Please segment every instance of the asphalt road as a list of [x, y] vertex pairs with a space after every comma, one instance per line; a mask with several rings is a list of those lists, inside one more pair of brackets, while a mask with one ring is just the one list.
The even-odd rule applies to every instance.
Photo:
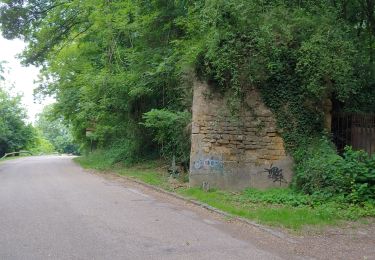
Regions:
[[216, 259], [281, 259], [274, 253], [267, 252], [246, 240], [242, 240], [222, 228], [226, 224], [208, 217], [203, 217], [187, 207], [178, 206], [117, 182], [84, 171], [72, 161], [72, 157], [56, 156], [46, 156], [42, 157], [29, 157], [0, 163], [0, 259]]

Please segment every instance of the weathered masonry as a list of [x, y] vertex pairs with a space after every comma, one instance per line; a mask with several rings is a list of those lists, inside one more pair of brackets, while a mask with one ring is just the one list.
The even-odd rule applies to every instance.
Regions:
[[271, 111], [263, 104], [257, 91], [253, 90], [249, 92], [243, 106], [237, 116], [232, 116], [228, 107], [227, 97], [214, 93], [206, 83], [195, 82], [194, 87], [192, 128], [192, 140], [190, 168], [190, 185], [195, 186], [207, 185], [229, 190], [237, 190], [249, 187], [264, 188], [285, 186], [290, 183], [292, 174], [292, 160], [286, 153], [283, 140], [277, 132], [275, 119]]

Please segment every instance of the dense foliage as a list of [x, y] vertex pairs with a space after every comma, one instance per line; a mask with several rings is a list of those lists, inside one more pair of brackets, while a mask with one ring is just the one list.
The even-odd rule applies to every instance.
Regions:
[[54, 116], [53, 111], [53, 105], [49, 105], [43, 109], [42, 113], [38, 114], [35, 124], [36, 131], [38, 131], [42, 138], [48, 141], [52, 145], [52, 150], [60, 153], [73, 154], [79, 154], [78, 148], [76, 144], [74, 144], [73, 138], [69, 129], [66, 125], [63, 124], [61, 119]]
[[33, 128], [33, 136], [31, 144], [26, 147], [27, 151], [28, 151], [33, 155], [42, 155], [51, 154], [56, 152], [54, 145], [48, 140], [44, 137], [43, 133], [38, 129], [34, 127]]
[[21, 150], [26, 150], [32, 154], [40, 154], [51, 153], [55, 151], [54, 147], [47, 139], [43, 137], [42, 132], [26, 121], [27, 118], [26, 111], [21, 102], [22, 96], [18, 95], [11, 95], [12, 89], [6, 86], [11, 85], [2, 75], [2, 68], [0, 65], [0, 159], [5, 153], [18, 152]]
[[296, 169], [295, 186], [300, 190], [308, 194], [313, 194], [328, 198], [335, 195], [339, 195], [348, 201], [352, 202], [375, 201], [375, 156], [369, 157], [364, 151], [354, 151], [349, 147], [347, 147], [342, 157], [338, 155], [327, 139], [318, 140], [303, 152], [295, 153], [295, 158], [298, 163]]
[[[166, 110], [158, 110], [154, 109], [144, 114], [143, 118], [145, 121], [144, 125], [149, 128], [154, 130], [155, 141], [161, 145], [161, 150], [162, 154], [168, 158], [175, 156], [178, 161], [183, 162], [188, 162], [190, 157], [190, 142], [188, 141], [190, 137], [190, 131], [187, 126], [189, 125], [190, 120], [190, 113], [186, 112], [173, 112]], [[188, 167], [187, 165], [184, 166]]]
[[7, 90], [5, 82], [2, 76], [2, 67], [0, 62], [0, 157], [2, 157], [5, 153], [10, 152], [18, 151], [25, 148], [33, 143], [33, 129], [31, 125], [25, 122], [26, 117], [26, 113], [21, 104], [21, 96], [11, 96]]
[[[186, 3], [166, 1], [88, 1], [46, 1], [42, 4], [38, 1], [4, 1], [1, 10], [1, 21], [3, 33], [8, 38], [23, 37], [30, 43], [23, 56], [25, 63], [42, 66], [41, 84], [38, 94], [55, 94], [58, 103], [55, 108], [56, 113], [63, 116], [66, 123], [72, 125], [74, 136], [82, 145], [90, 146], [94, 141], [94, 147], [107, 149], [124, 145], [122, 154], [134, 158], [119, 158], [119, 160], [132, 160], [143, 156], [147, 153], [155, 153], [159, 148], [149, 130], [140, 124], [143, 114], [153, 109], [166, 109], [176, 111], [189, 106], [190, 99], [185, 100], [185, 86], [181, 81], [176, 65], [177, 56], [173, 51], [173, 41], [182, 35], [183, 31], [174, 20], [187, 14]], [[88, 139], [84, 133], [87, 128], [95, 128], [94, 135]]]
[[[83, 145], [112, 150], [116, 161], [130, 161], [159, 153], [168, 158], [174, 155], [182, 162], [188, 162], [188, 141], [184, 142], [191, 104], [191, 81], [196, 77], [207, 81], [219, 91], [230, 91], [232, 98], [229, 105], [236, 112], [249, 87], [258, 87], [265, 102], [275, 113], [280, 131], [297, 164], [295, 186], [306, 192], [312, 193], [336, 187], [336, 194], [343, 188], [350, 196], [367, 185], [373, 191], [372, 159], [366, 163], [348, 150], [344, 158], [338, 156], [327, 140], [323, 125], [323, 105], [326, 99], [331, 99], [338, 110], [375, 112], [374, 36], [375, 32], [375, 2], [364, 0], [309, 0], [303, 1], [269, 0], [179, 0], [175, 1], [157, 0], [116, 1], [78, 0], [30, 1], [2, 0], [0, 7], [2, 34], [8, 38], [23, 37], [29, 44], [23, 55], [24, 63], [42, 66], [42, 74], [37, 94], [47, 94], [56, 96], [55, 114], [63, 116], [64, 122], [72, 126], [74, 137]], [[346, 174], [354, 180], [355, 186], [337, 176]], [[95, 130], [90, 137], [85, 136], [87, 128]], [[364, 172], [356, 173], [354, 169], [361, 166]], [[371, 194], [360, 194], [361, 198], [371, 198]], [[330, 181], [325, 179], [324, 174], [329, 174]], [[322, 169], [322, 164], [332, 167]], [[321, 154], [316, 160], [313, 154]], [[320, 184], [306, 185], [315, 181]]]

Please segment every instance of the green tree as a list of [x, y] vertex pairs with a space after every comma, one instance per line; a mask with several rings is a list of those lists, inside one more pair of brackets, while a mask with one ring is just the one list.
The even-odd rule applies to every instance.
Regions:
[[[35, 126], [38, 132], [39, 140], [40, 144], [43, 145], [45, 150], [51, 150], [49, 146], [52, 146], [52, 149], [61, 153], [71, 153], [78, 154], [78, 147], [74, 143], [74, 141], [69, 129], [69, 128], [64, 125], [62, 119], [56, 118], [53, 114], [53, 105], [45, 107], [41, 113], [37, 115], [37, 119], [35, 123]], [[51, 145], [47, 144], [50, 143]]]
[[33, 138], [26, 148], [27, 148], [27, 150], [36, 155], [49, 154], [50, 154], [57, 151], [56, 150], [53, 144], [43, 136], [42, 132], [38, 129], [34, 127], [33, 130]]
[[[160, 149], [149, 130], [138, 123], [143, 120], [142, 115], [154, 108], [177, 110], [190, 107], [189, 91], [181, 81], [179, 69], [176, 65], [178, 57], [174, 51], [174, 40], [184, 36], [183, 27], [176, 21], [187, 14], [188, 1], [118, 1], [104, 2], [92, 0], [88, 1], [48, 1], [39, 6], [37, 1], [30, 1], [23, 3], [16, 1], [6, 1], [0, 10], [4, 36], [9, 38], [23, 37], [30, 43], [23, 55], [24, 63], [42, 65], [41, 85], [36, 94], [48, 94], [55, 95], [57, 100], [55, 111], [64, 117], [64, 121], [72, 126], [74, 138], [87, 147], [91, 142], [85, 135], [86, 128], [95, 128], [93, 138], [96, 147], [110, 147], [118, 142], [130, 144], [125, 149], [132, 149], [135, 156], [142, 155], [147, 148], [151, 154]], [[26, 19], [30, 21], [32, 26], [22, 22]]]
[[21, 97], [19, 96], [13, 97], [9, 95], [10, 94], [0, 87], [0, 156], [7, 152], [19, 151], [20, 149], [24, 149], [33, 139], [33, 133], [31, 124], [25, 124], [26, 115], [25, 111], [21, 106]]

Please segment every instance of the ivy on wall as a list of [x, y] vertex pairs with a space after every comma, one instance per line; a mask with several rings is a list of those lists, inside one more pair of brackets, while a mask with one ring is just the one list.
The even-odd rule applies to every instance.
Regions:
[[[355, 27], [341, 17], [340, 10], [333, 5], [286, 4], [281, 1], [276, 4], [247, 3], [243, 1], [210, 1], [205, 7], [205, 43], [198, 58], [197, 72], [201, 77], [217, 87], [217, 91], [230, 91], [232, 96], [229, 106], [235, 108], [242, 105], [241, 101], [249, 87], [258, 87], [265, 103], [275, 113], [279, 130], [285, 141], [288, 150], [296, 162], [294, 187], [309, 193], [322, 192], [351, 194], [349, 182], [339, 185], [338, 181], [351, 174], [344, 169], [348, 160], [337, 155], [334, 147], [329, 140], [329, 134], [325, 132], [323, 123], [324, 119], [323, 104], [326, 99], [334, 99], [346, 105], [346, 109], [365, 110], [369, 108], [362, 96], [370, 96], [373, 80], [370, 71], [359, 64], [364, 61], [363, 56], [368, 50], [356, 35]], [[329, 165], [333, 158], [339, 162], [328, 168], [320, 167], [313, 169], [313, 165]], [[367, 185], [373, 185], [372, 177], [367, 179]], [[371, 60], [367, 60], [367, 68], [371, 67]], [[332, 189], [336, 186], [341, 186], [340, 191]], [[331, 175], [330, 178], [316, 177]]]

